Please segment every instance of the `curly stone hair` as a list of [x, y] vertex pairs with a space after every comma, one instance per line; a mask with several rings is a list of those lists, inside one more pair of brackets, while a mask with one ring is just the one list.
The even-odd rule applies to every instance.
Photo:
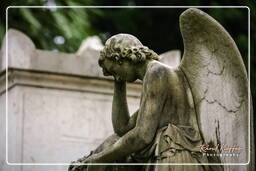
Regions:
[[144, 61], [152, 59], [155, 60], [159, 60], [157, 54], [152, 50], [151, 50], [147, 47], [142, 45], [142, 43], [135, 37], [131, 35], [127, 34], [117, 34], [108, 39], [103, 50], [100, 53], [99, 64], [101, 67], [103, 62], [106, 58], [112, 60], [120, 64], [125, 60], [131, 61], [132, 63], [136, 64], [146, 62]]

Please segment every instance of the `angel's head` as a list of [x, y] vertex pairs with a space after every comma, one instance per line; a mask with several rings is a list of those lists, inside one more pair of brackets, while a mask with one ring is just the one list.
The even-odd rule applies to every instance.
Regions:
[[99, 60], [99, 64], [102, 68], [103, 69], [103, 73], [105, 76], [110, 75], [114, 76], [117, 80], [121, 80], [131, 82], [135, 81], [137, 78], [137, 73], [138, 68], [148, 61], [151, 60], [158, 60], [158, 55], [153, 51], [142, 45], [142, 43], [135, 37], [131, 35], [127, 34], [117, 34], [108, 39], [103, 50], [101, 51]]

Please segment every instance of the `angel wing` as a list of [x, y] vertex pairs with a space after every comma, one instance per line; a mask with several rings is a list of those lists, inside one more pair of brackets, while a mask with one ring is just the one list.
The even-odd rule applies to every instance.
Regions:
[[[214, 19], [205, 13], [197, 9], [191, 9], [187, 10], [180, 15], [180, 27], [184, 43], [184, 54], [179, 68], [184, 72], [192, 92], [199, 128], [206, 144], [214, 144], [214, 146], [229, 147], [237, 147], [242, 149], [232, 151], [240, 156], [232, 157], [223, 155], [221, 158], [221, 163], [247, 163], [249, 158], [248, 145], [249, 107], [248, 104], [248, 82], [246, 70], [239, 51], [234, 41], [224, 28]], [[222, 151], [222, 153], [227, 153], [227, 151]]]

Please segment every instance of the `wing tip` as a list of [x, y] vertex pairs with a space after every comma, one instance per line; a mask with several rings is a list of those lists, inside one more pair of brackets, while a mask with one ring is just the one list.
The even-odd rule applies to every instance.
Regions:
[[208, 16], [206, 13], [201, 10], [200, 10], [196, 8], [190, 8], [186, 10], [180, 15], [180, 22], [186, 21], [187, 20], [193, 16]]
[[180, 15], [185, 15], [189, 13], [200, 12], [198, 13], [202, 12], [202, 11], [196, 8], [190, 8], [186, 10]]
[[195, 8], [188, 8], [190, 9], [186, 9], [183, 13], [182, 11], [181, 17], [185, 17], [187, 15], [191, 13], [194, 13], [200, 11], [199, 9]]
[[[184, 43], [184, 47], [186, 43], [185, 41], [187, 40], [192, 41], [192, 39], [193, 35], [194, 36], [196, 40], [198, 36], [203, 36], [203, 31], [207, 31], [207, 30], [211, 29], [211, 32], [215, 34], [214, 36], [218, 35], [219, 39], [219, 43], [223, 44], [224, 41], [226, 45], [230, 45], [230, 48], [233, 48], [233, 50], [238, 56], [242, 56], [241, 55], [239, 51], [235, 42], [231, 36], [221, 24], [216, 20], [208, 14], [199, 9], [195, 8], [190, 8], [186, 10], [180, 15], [180, 28]], [[242, 62], [242, 57], [239, 58], [240, 62]], [[195, 36], [195, 32], [198, 32], [197, 36]], [[207, 35], [208, 38], [211, 35]]]

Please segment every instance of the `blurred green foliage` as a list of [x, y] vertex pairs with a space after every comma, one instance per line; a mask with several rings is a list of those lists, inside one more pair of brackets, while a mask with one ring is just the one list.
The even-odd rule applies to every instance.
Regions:
[[[181, 35], [179, 31], [179, 15], [186, 9], [176, 8], [122, 8], [116, 9], [94, 8], [8, 8], [8, 28], [14, 28], [23, 32], [31, 38], [35, 44], [37, 48], [49, 50], [56, 50], [66, 52], [75, 52], [79, 47], [83, 39], [89, 36], [98, 35], [104, 43], [111, 35], [122, 32], [133, 34], [140, 39], [142, 43], [149, 47], [158, 53], [162, 53], [172, 49], [178, 49], [183, 50], [183, 45]], [[213, 5], [218, 6], [222, 5], [243, 6], [248, 6], [250, 9], [251, 23], [250, 21], [251, 29], [251, 75], [252, 91], [253, 97], [256, 97], [256, 68], [256, 53], [255, 49], [256, 31], [256, 9], [255, 2], [253, 1], [229, 0], [183, 0], [185, 1], [174, 0], [170, 2], [167, 0], [149, 0], [145, 1], [141, 0], [25, 0], [6, 0], [1, 2], [0, 19], [0, 39], [1, 41], [5, 33], [5, 10], [7, 6], [18, 6], [23, 5], [36, 6], [45, 6], [50, 5], [67, 6], [114, 5], [126, 6], [129, 5], [181, 5], [208, 6]], [[235, 40], [242, 55], [246, 66], [247, 66], [248, 48], [248, 10], [245, 8], [232, 8], [228, 9], [220, 8], [204, 8], [203, 10], [213, 17], [222, 24]]]
[[[37, 47], [37, 48], [51, 50], [57, 50], [67, 52], [72, 52], [76, 51], [80, 44], [82, 39], [91, 35], [98, 34], [92, 28], [88, 20], [87, 11], [83, 9], [59, 8], [18, 8], [12, 7], [8, 9], [8, 27], [17, 29], [23, 32], [29, 36], [33, 41]], [[82, 5], [76, 1], [61, 1], [60, 0], [61, 4], [56, 4], [57, 1], [36, 0], [34, 1], [29, 1], [26, 3], [15, 3], [9, 5], [74, 5]], [[56, 43], [56, 38], [61, 37], [65, 42]], [[91, 14], [92, 13], [98, 11], [96, 10], [92, 10]]]

